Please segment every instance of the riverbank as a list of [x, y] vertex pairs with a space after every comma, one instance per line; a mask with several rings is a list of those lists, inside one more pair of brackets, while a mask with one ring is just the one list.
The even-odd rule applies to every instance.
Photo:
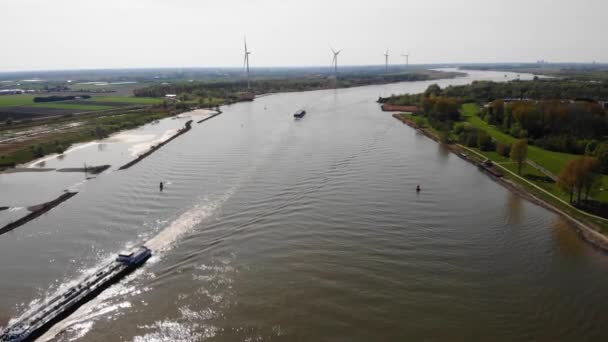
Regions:
[[[0, 229], [0, 234], [10, 231], [29, 222], [44, 213], [49, 211], [58, 204], [71, 198], [75, 192], [66, 192], [57, 199], [50, 202], [28, 208], [31, 213], [8, 224]], [[21, 168], [14, 168], [6, 170], [5, 173], [48, 172], [54, 171], [63, 173], [74, 172], [82, 172], [93, 175], [97, 175], [109, 169], [112, 165], [107, 165], [78, 167], [64, 168], [37, 168], [33, 167]], [[118, 169], [121, 170], [128, 169], [149, 156], [176, 138], [190, 131], [194, 120], [188, 120], [185, 125], [174, 134], [152, 146], [146, 151]], [[205, 117], [198, 122], [200, 123], [213, 118], [223, 113], [219, 110], [214, 113]]]
[[[498, 183], [512, 192], [546, 209], [556, 213], [564, 217], [574, 224], [577, 230], [578, 235], [585, 241], [604, 252], [608, 252], [608, 238], [600, 232], [601, 228], [597, 224], [589, 222], [579, 214], [572, 212], [576, 208], [571, 208], [565, 207], [560, 203], [550, 199], [538, 189], [534, 191], [520, 183], [524, 180], [519, 177], [508, 170], [498, 165], [496, 165], [506, 171], [503, 177], [498, 177], [487, 172], [485, 172], [488, 176]], [[462, 159], [467, 161], [477, 166], [484, 162], [488, 158], [459, 144], [442, 144], [438, 133], [430, 128], [421, 127], [407, 115], [403, 114], [393, 114], [393, 117], [405, 124], [420, 132], [429, 138], [446, 147], [446, 149], [455, 154]]]
[[146, 124], [162, 119], [175, 116], [191, 110], [190, 108], [184, 109], [154, 107], [140, 110], [124, 112], [116, 115], [101, 115], [81, 116], [69, 118], [60, 118], [55, 121], [46, 120], [40, 125], [19, 126], [11, 131], [3, 127], [2, 133], [8, 132], [19, 137], [8, 142], [0, 144], [0, 172], [13, 169], [20, 165], [28, 163], [52, 154], [61, 154], [75, 144], [93, 141], [105, 138], [115, 133], [137, 128]]

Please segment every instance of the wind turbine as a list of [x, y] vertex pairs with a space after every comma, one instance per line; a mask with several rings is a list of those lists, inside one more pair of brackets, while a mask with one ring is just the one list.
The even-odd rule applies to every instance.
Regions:
[[335, 75], [337, 78], [338, 72], [338, 56], [341, 52], [343, 50], [337, 50], [337, 51], [332, 47], [330, 45], [330, 48], [333, 54], [333, 57], [331, 66], [335, 67], [334, 68]]
[[247, 78], [247, 88], [250, 89], [250, 71], [249, 60], [249, 56], [252, 52], [248, 50], [246, 39], [246, 36], [244, 39], [244, 62], [243, 67], [246, 68]]
[[400, 56], [405, 57], [406, 61], [406, 68], [410, 67], [409, 66], [409, 52], [404, 54], [403, 54]]
[[388, 73], [388, 69], [389, 55], [389, 51], [388, 48], [384, 54], [385, 58], [385, 69], [386, 73]]

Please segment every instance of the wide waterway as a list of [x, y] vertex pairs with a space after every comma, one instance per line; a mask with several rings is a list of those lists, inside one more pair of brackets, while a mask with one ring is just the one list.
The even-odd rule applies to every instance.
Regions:
[[[431, 82], [413, 82], [379, 86], [274, 95], [224, 108], [224, 114], [197, 126], [127, 171], [112, 170], [79, 185], [79, 194], [50, 212], [0, 238], [0, 325], [96, 268], [122, 250], [144, 242], [156, 251], [154, 257], [145, 265], [49, 331], [42, 339], [101, 341], [264, 341], [547, 340], [607, 340], [608, 332], [608, 257], [581, 241], [564, 219], [507, 191], [474, 167], [380, 110], [375, 100], [381, 95], [423, 91]], [[466, 78], [438, 81], [440, 85], [468, 83], [476, 79], [506, 80], [517, 75], [491, 72], [471, 72]], [[291, 114], [301, 107], [309, 112], [302, 120], [294, 121]], [[36, 184], [53, 178], [33, 180], [26, 193], [39, 191]], [[157, 190], [161, 179], [166, 185], [164, 193]], [[418, 183], [424, 190], [418, 195], [414, 190]], [[3, 192], [2, 199], [10, 202], [10, 194]]]

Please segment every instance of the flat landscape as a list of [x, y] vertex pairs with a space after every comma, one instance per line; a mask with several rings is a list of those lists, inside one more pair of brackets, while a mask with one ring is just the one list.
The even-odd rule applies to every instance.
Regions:
[[608, 341], [608, 245], [608, 49], [606, 43], [608, 1], [402, 0], [303, 1], [97, 0], [0, 0], [3, 29], [0, 63], [0, 342], [33, 341], [231, 342], [510, 341]]
[[41, 95], [22, 94], [20, 95], [8, 95], [0, 96], [0, 121], [4, 121], [10, 119], [15, 120], [30, 119], [34, 119], [51, 116], [72, 115], [104, 111], [111, 110], [123, 107], [146, 106], [161, 103], [162, 99], [111, 96], [93, 96], [87, 99], [82, 99], [78, 98], [74, 100], [47, 102], [38, 103], [34, 102], [34, 97], [47, 96], [47, 94]]

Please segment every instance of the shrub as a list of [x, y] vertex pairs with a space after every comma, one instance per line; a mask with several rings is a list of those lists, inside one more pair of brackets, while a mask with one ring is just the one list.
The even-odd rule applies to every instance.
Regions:
[[456, 135], [460, 135], [469, 125], [468, 123], [456, 123], [454, 126], [453, 130]]
[[494, 143], [491, 137], [484, 131], [480, 130], [477, 135], [477, 145], [480, 149], [482, 151], [491, 151], [495, 149]]
[[44, 150], [42, 146], [40, 145], [31, 145], [30, 148], [34, 157], [36, 158], [40, 158], [44, 156]]
[[509, 158], [510, 154], [511, 146], [510, 144], [506, 144], [498, 142], [496, 147], [496, 151], [499, 155], [504, 157]]

